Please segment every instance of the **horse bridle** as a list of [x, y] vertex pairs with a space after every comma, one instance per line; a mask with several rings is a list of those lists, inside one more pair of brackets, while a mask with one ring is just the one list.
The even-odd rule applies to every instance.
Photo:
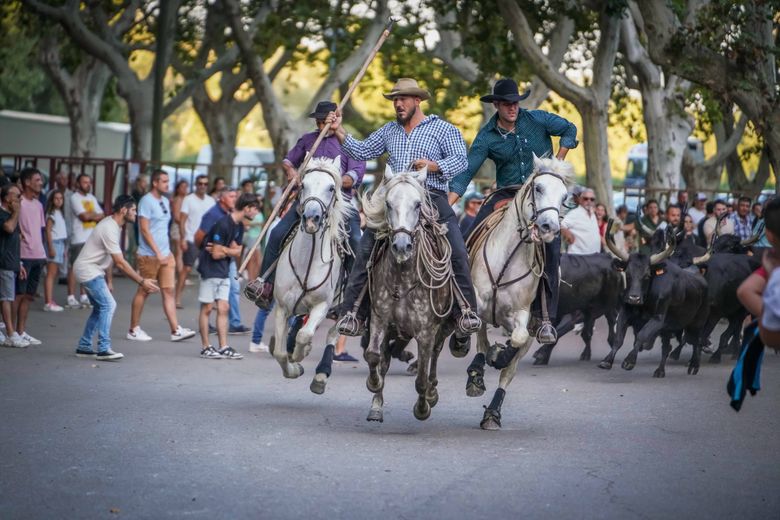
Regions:
[[[549, 175], [554, 177], [561, 181], [565, 186], [566, 180], [561, 175], [551, 171], [541, 171], [533, 175], [530, 185], [531, 193], [531, 202], [532, 214], [529, 220], [529, 227], [533, 226], [542, 213], [548, 211], [555, 211], [558, 215], [558, 219], [561, 220], [560, 210], [558, 207], [552, 206], [544, 207], [540, 209], [537, 208], [535, 195], [536, 179], [544, 175]], [[520, 216], [520, 210], [516, 205], [516, 210], [518, 214], [518, 220], [522, 222], [523, 220]]]
[[[298, 216], [301, 218], [305, 207], [309, 202], [315, 202], [319, 204], [323, 215], [320, 227], [327, 219], [330, 209], [334, 206], [336, 198], [335, 192], [328, 205], [326, 205], [320, 198], [313, 196], [311, 196], [299, 202], [297, 209]], [[330, 171], [318, 168], [307, 170], [307, 173], [318, 171], [332, 175]]]

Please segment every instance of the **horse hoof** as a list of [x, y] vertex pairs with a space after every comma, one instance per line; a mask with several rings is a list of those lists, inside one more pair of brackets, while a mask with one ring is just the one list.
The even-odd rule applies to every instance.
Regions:
[[402, 351], [402, 352], [398, 354], [397, 359], [402, 362], [407, 363], [408, 363], [414, 358], [414, 354], [408, 351]]
[[439, 400], [439, 396], [438, 392], [434, 389], [433, 391], [433, 395], [430, 397], [426, 396], [426, 400], [431, 408], [435, 407]]
[[450, 336], [449, 344], [450, 352], [454, 357], [459, 358], [465, 357], [468, 353], [470, 349], [471, 343], [471, 336], [459, 337], [455, 334]]
[[625, 360], [624, 360], [621, 366], [624, 369], [629, 371], [634, 369], [636, 364], [636, 363], [631, 361]]
[[367, 377], [366, 382], [367, 389], [372, 393], [378, 393], [381, 389], [382, 381], [380, 376], [372, 373]]
[[383, 421], [383, 411], [380, 409], [371, 409], [367, 417], [367, 421], [371, 422], [373, 421], [382, 423]]
[[547, 366], [549, 362], [549, 357], [548, 357], [543, 354], [539, 354], [538, 358], [536, 353], [534, 355], [535, 358], [533, 364], [535, 366]]
[[412, 376], [416, 376], [418, 371], [418, 366], [417, 361], [414, 362], [410, 364], [409, 364], [406, 370], [406, 374]]
[[715, 353], [711, 347], [709, 346], [705, 346], [703, 347], [702, 348], [702, 353], [710, 355]]
[[315, 394], [320, 395], [325, 392], [328, 376], [323, 373], [317, 373], [313, 379], [310, 386], [310, 390]]
[[688, 375], [694, 375], [698, 374], [699, 366], [697, 365], [689, 365], [687, 371]]
[[413, 407], [413, 411], [415, 418], [421, 421], [427, 420], [430, 417], [432, 408], [427, 402], [423, 399], [421, 407], [419, 402]]
[[591, 353], [589, 352], [582, 352], [580, 356], [580, 361], [590, 361], [591, 359]]
[[653, 377], [656, 378], [664, 378], [665, 376], [665, 371], [661, 369], [656, 369], [654, 372]]
[[610, 370], [612, 367], [612, 363], [607, 361], [603, 361], [598, 364], [599, 369], [600, 368], [606, 370]]
[[284, 377], [290, 379], [295, 379], [303, 375], [304, 371], [303, 366], [299, 363], [291, 363], [292, 368], [288, 371], [283, 371]]
[[466, 388], [466, 394], [470, 397], [478, 397], [483, 395], [486, 390], [483, 377], [484, 373], [482, 369], [474, 367], [476, 368], [470, 368], [467, 373], [468, 377]]
[[492, 431], [496, 431], [501, 429], [501, 416], [500, 412], [486, 407], [484, 412], [482, 421], [480, 423], [480, 428], [484, 430]]

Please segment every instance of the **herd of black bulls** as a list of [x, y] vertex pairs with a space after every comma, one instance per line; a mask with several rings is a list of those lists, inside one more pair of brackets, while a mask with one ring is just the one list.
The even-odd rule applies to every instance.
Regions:
[[[678, 359], [683, 346], [689, 344], [694, 348], [688, 367], [688, 374], [698, 373], [702, 352], [711, 354], [710, 363], [719, 363], [724, 350], [736, 356], [738, 352], [742, 327], [747, 312], [736, 296], [737, 288], [761, 263], [762, 251], [751, 248], [757, 237], [741, 241], [734, 235], [715, 236], [708, 249], [701, 248], [683, 237], [682, 230], [669, 228], [663, 248], [651, 254], [625, 253], [617, 248], [612, 237], [613, 222], [609, 222], [605, 243], [612, 254], [563, 255], [561, 262], [561, 279], [557, 326], [559, 337], [574, 329], [576, 323], [583, 322], [582, 337], [586, 345], [579, 359], [590, 360], [593, 325], [597, 318], [604, 316], [609, 324], [608, 342], [611, 350], [598, 366], [604, 369], [611, 369], [616, 354], [623, 344], [627, 328], [632, 326], [635, 338], [633, 348], [621, 364], [624, 369], [631, 370], [636, 364], [638, 352], [651, 349], [659, 335], [662, 341], [662, 360], [653, 377], [664, 377], [667, 357]], [[547, 365], [555, 344], [541, 345], [534, 355], [536, 365]], [[718, 322], [724, 318], [728, 324], [715, 348], [710, 347], [710, 336]], [[680, 344], [672, 351], [671, 341], [675, 337]]]

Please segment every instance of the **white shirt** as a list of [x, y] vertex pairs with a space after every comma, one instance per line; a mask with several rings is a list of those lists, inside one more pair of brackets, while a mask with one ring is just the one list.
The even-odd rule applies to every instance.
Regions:
[[568, 212], [563, 220], [562, 225], [572, 233], [575, 239], [574, 243], [568, 245], [567, 253], [571, 254], [577, 254], [581, 255], [599, 253], [601, 249], [601, 242], [597, 219], [594, 211], [589, 214], [582, 206], [578, 207]]
[[765, 329], [775, 332], [780, 330], [780, 268], [776, 268], [771, 274], [769, 278], [763, 294], [763, 313], [761, 323]]
[[106, 270], [110, 267], [113, 254], [123, 254], [120, 245], [120, 227], [113, 218], [105, 218], [94, 228], [73, 265], [74, 274], [79, 283], [84, 283], [105, 275]]
[[52, 233], [52, 240], [63, 240], [68, 238], [67, 227], [64, 216], [62, 210], [56, 209], [49, 215], [48, 215], [47, 219], [53, 220]]
[[[688, 208], [687, 213], [692, 219], [694, 226], [697, 226], [702, 219], [706, 217], [706, 211], [702, 210], [698, 210], [697, 208], [693, 207], [689, 209]], [[698, 233], [698, 226], [694, 232]]]
[[185, 223], [185, 234], [184, 239], [189, 242], [194, 242], [194, 237], [200, 225], [202, 217], [207, 211], [216, 204], [215, 199], [208, 195], [204, 195], [203, 200], [194, 193], [191, 193], [184, 198], [180, 212], [187, 215], [187, 219]]
[[81, 244], [85, 243], [98, 223], [93, 221], [85, 222], [81, 221], [78, 216], [86, 212], [91, 212], [104, 213], [95, 196], [90, 193], [85, 195], [75, 191], [71, 197], [71, 206], [73, 217], [73, 232], [71, 238], [71, 244]]

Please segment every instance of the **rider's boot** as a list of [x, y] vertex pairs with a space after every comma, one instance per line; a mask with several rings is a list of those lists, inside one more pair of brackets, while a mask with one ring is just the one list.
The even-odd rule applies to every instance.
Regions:
[[482, 321], [479, 317], [470, 307], [466, 307], [461, 313], [457, 320], [457, 329], [460, 334], [469, 335], [478, 331], [479, 331], [482, 325]]
[[244, 294], [246, 298], [254, 302], [257, 307], [264, 310], [270, 310], [273, 300], [274, 285], [272, 281], [267, 281], [260, 277], [259, 277], [247, 284], [244, 290]]

